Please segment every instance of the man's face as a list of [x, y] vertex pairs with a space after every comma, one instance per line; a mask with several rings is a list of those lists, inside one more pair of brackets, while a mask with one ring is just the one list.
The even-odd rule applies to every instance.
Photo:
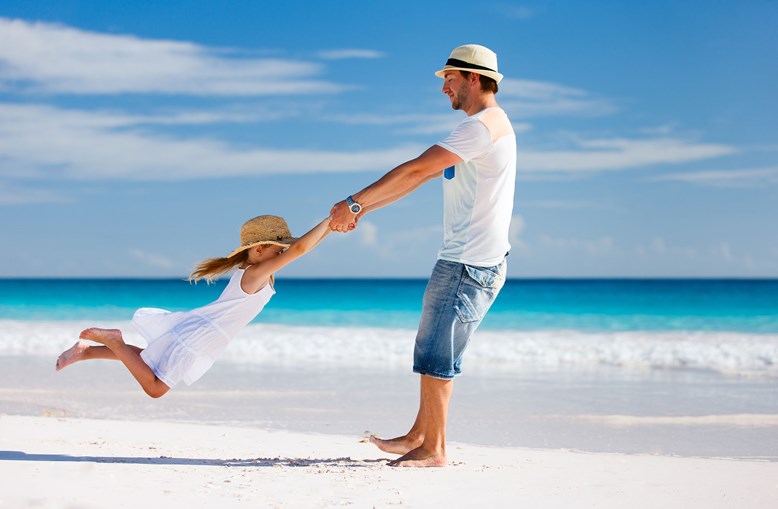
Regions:
[[451, 104], [453, 109], [458, 110], [467, 108], [469, 101], [470, 84], [458, 70], [445, 73], [442, 92], [450, 97]]

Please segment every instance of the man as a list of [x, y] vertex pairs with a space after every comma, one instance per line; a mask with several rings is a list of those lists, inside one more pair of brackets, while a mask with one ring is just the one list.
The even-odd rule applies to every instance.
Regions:
[[442, 91], [449, 96], [453, 110], [463, 110], [468, 116], [447, 138], [428, 149], [417, 158], [399, 165], [373, 184], [333, 206], [330, 228], [343, 233], [354, 228], [363, 215], [400, 199], [431, 179], [443, 176], [444, 206], [444, 242], [425, 292], [422, 315], [416, 339], [413, 371], [420, 374], [420, 404], [416, 420], [406, 435], [389, 440], [373, 436], [369, 439], [383, 451], [402, 455], [389, 464], [393, 466], [444, 466], [446, 462], [445, 437], [448, 408], [453, 390], [453, 378], [460, 373], [462, 355], [472, 335], [504, 283], [510, 221], [512, 214], [516, 166], [516, 141], [512, 125], [494, 98], [503, 75], [498, 73], [496, 54], [480, 45], [465, 45], [454, 49], [444, 68], [434, 74], [444, 79]]

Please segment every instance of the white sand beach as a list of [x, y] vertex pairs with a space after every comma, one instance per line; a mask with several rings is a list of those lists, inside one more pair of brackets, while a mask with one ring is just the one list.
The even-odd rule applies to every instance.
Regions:
[[385, 464], [393, 457], [362, 441], [365, 429], [391, 437], [403, 432], [415, 415], [419, 377], [408, 372], [304, 367], [304, 377], [295, 366], [244, 365], [221, 361], [197, 385], [177, 388], [159, 400], [148, 399], [124, 370], [112, 363], [85, 363], [56, 373], [50, 357], [0, 356], [0, 508], [73, 509], [114, 508], [315, 508], [319, 507], [502, 508], [778, 508], [778, 469], [774, 441], [778, 427], [774, 383], [690, 373], [607, 374], [603, 369], [591, 374], [557, 372], [499, 378], [470, 374], [458, 381], [449, 425], [448, 466], [440, 469], [396, 469]]
[[2, 415], [0, 419], [0, 478], [4, 478], [0, 508], [50, 508], [165, 507], [169, 508], [234, 507], [306, 508], [351, 507], [475, 508], [479, 507], [718, 508], [773, 508], [778, 506], [778, 463], [721, 459], [707, 459], [474, 446], [453, 443], [449, 445], [450, 466], [440, 469], [408, 469], [387, 467], [387, 456], [356, 436], [329, 435], [156, 421], [148, 422]]

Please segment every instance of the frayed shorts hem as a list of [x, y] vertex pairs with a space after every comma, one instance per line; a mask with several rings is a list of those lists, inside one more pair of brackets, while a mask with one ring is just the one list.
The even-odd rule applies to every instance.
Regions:
[[427, 376], [433, 378], [444, 380], [453, 380], [457, 376], [462, 373], [445, 374], [441, 374], [432, 372], [428, 372], [414, 367], [412, 372], [422, 375]]

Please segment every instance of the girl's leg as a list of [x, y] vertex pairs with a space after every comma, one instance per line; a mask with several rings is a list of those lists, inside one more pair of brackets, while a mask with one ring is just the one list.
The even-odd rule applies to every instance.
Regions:
[[[87, 355], [95, 355], [91, 358], [115, 359], [120, 360], [125, 365], [147, 394], [153, 398], [158, 398], [165, 394], [169, 389], [167, 385], [156, 377], [154, 373], [139, 355], [142, 349], [125, 343], [120, 330], [110, 329], [90, 328], [81, 332], [80, 338], [100, 343], [105, 346], [106, 350], [97, 350]], [[86, 347], [90, 348], [101, 348], [99, 347]]]
[[79, 361], [93, 359], [116, 359], [115, 355], [106, 346], [89, 346], [83, 341], [79, 341], [59, 355], [56, 362], [56, 370], [59, 371], [72, 364]]
[[[63, 352], [58, 358], [56, 364], [56, 370], [59, 371], [72, 364], [79, 361], [96, 359], [113, 360], [118, 360], [114, 353], [106, 346], [92, 346], [80, 340], [71, 347]], [[143, 349], [132, 345], [126, 345], [130, 348], [136, 350], [139, 354]]]

